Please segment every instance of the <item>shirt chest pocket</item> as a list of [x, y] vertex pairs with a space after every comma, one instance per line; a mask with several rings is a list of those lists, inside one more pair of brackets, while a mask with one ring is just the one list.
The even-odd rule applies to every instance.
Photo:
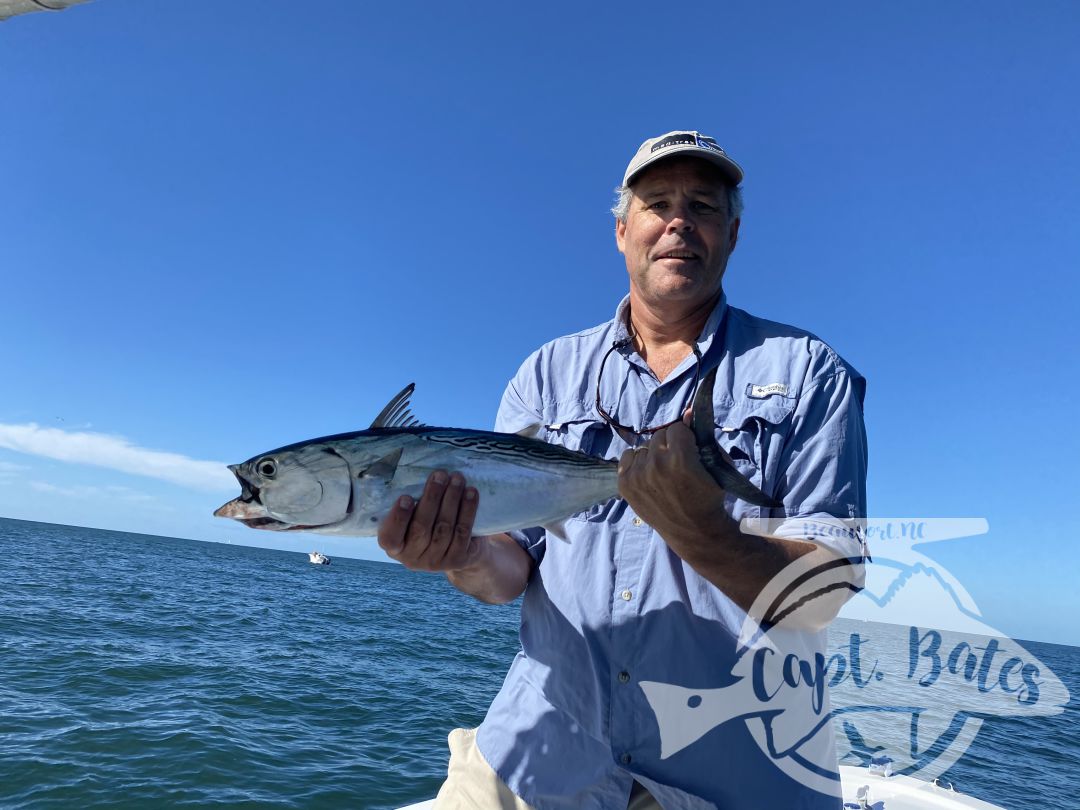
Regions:
[[[595, 412], [580, 404], [576, 404], [572, 407], [555, 408], [546, 414], [538, 438], [591, 456], [601, 458], [618, 459], [625, 446], [613, 440], [613, 433]], [[604, 504], [597, 504], [584, 511], [573, 516], [574, 519], [591, 520], [603, 520], [615, 501], [610, 501]]]
[[596, 457], [605, 457], [610, 447], [611, 432], [596, 412], [580, 402], [560, 406], [556, 405], [546, 410], [538, 437], [550, 443], [555, 444]]
[[779, 467], [782, 449], [790, 429], [791, 417], [797, 402], [795, 398], [774, 396], [764, 399], [747, 398], [740, 401], [715, 404], [715, 430], [718, 443], [731, 457], [738, 471], [770, 496], [782, 497], [783, 493], [777, 491], [781, 471]]

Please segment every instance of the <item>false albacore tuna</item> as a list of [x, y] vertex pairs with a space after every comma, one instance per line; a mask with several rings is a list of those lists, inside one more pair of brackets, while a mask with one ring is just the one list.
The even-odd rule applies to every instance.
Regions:
[[[436, 470], [459, 471], [481, 495], [473, 532], [481, 535], [539, 526], [562, 538], [562, 522], [569, 516], [618, 496], [617, 462], [594, 457], [537, 439], [539, 425], [515, 434], [422, 426], [411, 414], [409, 400], [415, 387], [411, 383], [389, 402], [367, 430], [304, 441], [267, 452], [231, 467], [243, 491], [213, 514], [235, 519], [253, 528], [355, 536], [373, 536], [396, 499], [406, 494], [418, 499], [430, 474]], [[714, 368], [703, 381], [694, 403], [694, 431], [702, 462], [717, 483], [730, 494], [761, 506], [776, 507], [780, 505], [740, 474], [716, 442], [713, 417]]]

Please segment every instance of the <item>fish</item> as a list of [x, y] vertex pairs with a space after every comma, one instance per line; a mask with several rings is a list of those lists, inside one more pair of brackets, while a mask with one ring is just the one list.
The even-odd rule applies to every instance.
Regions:
[[[385, 406], [368, 429], [299, 442], [260, 454], [240, 464], [228, 465], [241, 486], [241, 495], [216, 509], [214, 516], [234, 519], [252, 528], [279, 531], [304, 531], [330, 535], [372, 536], [397, 500], [405, 494], [418, 500], [431, 473], [437, 470], [459, 471], [481, 495], [473, 530], [479, 536], [539, 526], [565, 540], [564, 521], [576, 513], [618, 497], [618, 462], [592, 456], [538, 439], [540, 425], [532, 425], [515, 434], [422, 425], [410, 412], [415, 385], [410, 383]], [[765, 507], [780, 505], [741, 475], [717, 443], [712, 425], [715, 368], [705, 379], [694, 401], [696, 441], [702, 449], [702, 460], [712, 476], [728, 493]], [[710, 427], [698, 429], [697, 422]]]

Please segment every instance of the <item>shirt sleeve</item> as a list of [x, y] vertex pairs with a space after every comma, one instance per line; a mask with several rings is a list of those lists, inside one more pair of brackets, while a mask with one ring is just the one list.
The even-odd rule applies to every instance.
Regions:
[[[529, 394], [537, 391], [538, 385], [533, 369], [538, 365], [535, 355], [524, 363], [515, 378], [510, 381], [503, 395], [495, 422], [495, 430], [499, 432], [514, 433], [528, 427], [542, 422], [542, 415], [539, 404], [539, 395], [535, 393], [535, 404], [529, 404], [534, 397]], [[532, 558], [537, 565], [542, 561], [546, 547], [546, 532], [541, 528], [510, 531], [508, 535], [516, 541]]]
[[785, 519], [775, 533], [779, 536], [809, 540], [848, 558], [861, 560], [865, 558], [866, 479], [868, 456], [863, 411], [865, 380], [852, 369], [842, 367], [818, 379], [801, 395], [793, 417], [790, 433], [785, 443], [779, 467], [782, 472], [779, 487], [785, 507]]

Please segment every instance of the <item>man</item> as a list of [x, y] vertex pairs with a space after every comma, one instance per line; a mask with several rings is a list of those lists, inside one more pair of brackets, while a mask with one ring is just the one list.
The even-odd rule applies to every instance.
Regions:
[[[597, 456], [619, 459], [620, 497], [569, 519], [564, 543], [539, 529], [492, 537], [470, 537], [479, 496], [458, 473], [435, 473], [419, 502], [404, 497], [380, 528], [379, 541], [388, 554], [413, 569], [442, 571], [457, 588], [486, 602], [507, 603], [523, 592], [521, 650], [479, 730], [452, 733], [450, 772], [437, 808], [535, 807], [539, 810], [634, 808], [837, 808], [841, 803], [781, 771], [742, 718], [719, 723], [676, 752], [662, 755], [662, 720], [645, 691], [652, 683], [702, 690], [730, 685], [739, 657], [737, 638], [753, 602], [774, 577], [820, 545], [837, 558], [861, 559], [860, 538], [805, 529], [865, 516], [866, 447], [861, 408], [864, 380], [826, 345], [805, 331], [755, 318], [727, 304], [721, 282], [739, 234], [742, 170], [710, 137], [682, 130], [645, 141], [627, 167], [617, 206], [615, 236], [629, 275], [629, 291], [610, 322], [547, 344], [527, 359], [504, 393], [495, 429], [510, 432], [539, 422], [542, 438]], [[717, 367], [714, 401], [716, 436], [740, 471], [784, 506], [772, 513], [726, 495], [703, 468], [684, 416], [702, 377]], [[788, 517], [770, 536], [743, 533], [741, 518]], [[827, 727], [817, 744], [833, 748]]]

